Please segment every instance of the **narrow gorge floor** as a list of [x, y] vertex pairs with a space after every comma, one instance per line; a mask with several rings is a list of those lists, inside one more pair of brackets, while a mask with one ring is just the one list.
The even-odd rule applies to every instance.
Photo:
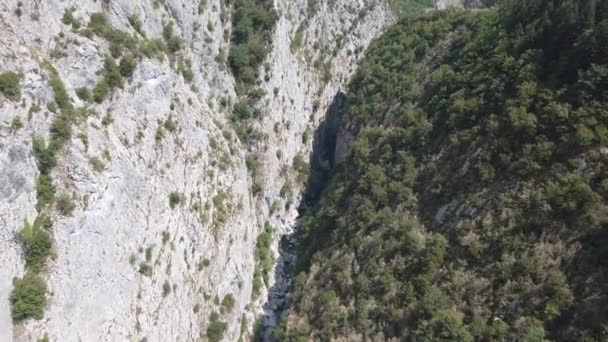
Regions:
[[295, 268], [296, 250], [294, 241], [298, 226], [297, 223], [292, 232], [282, 236], [279, 243], [279, 254], [275, 268], [275, 284], [269, 289], [267, 301], [264, 305], [264, 315], [259, 336], [261, 341], [275, 341], [272, 332], [279, 322], [281, 315], [286, 308], [288, 303], [288, 295], [291, 289]]

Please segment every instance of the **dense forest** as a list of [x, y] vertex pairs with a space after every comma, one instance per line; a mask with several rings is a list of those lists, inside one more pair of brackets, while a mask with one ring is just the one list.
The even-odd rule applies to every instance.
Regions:
[[348, 89], [348, 104], [341, 117], [341, 127], [356, 138], [350, 153], [334, 170], [320, 198], [305, 211], [298, 237], [299, 261], [289, 307], [274, 335], [281, 341], [335, 340], [472, 341], [602, 341], [608, 339], [608, 168], [608, 0], [509, 0], [492, 9], [474, 12], [437, 11], [403, 19], [371, 45]]

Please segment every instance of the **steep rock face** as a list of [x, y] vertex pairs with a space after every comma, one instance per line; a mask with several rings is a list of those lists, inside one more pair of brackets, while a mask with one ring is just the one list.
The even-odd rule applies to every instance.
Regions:
[[[204, 339], [211, 312], [221, 312], [221, 321], [228, 323], [223, 339], [230, 341], [249, 335], [267, 297], [265, 290], [252, 300], [252, 278], [256, 262], [254, 254], [256, 238], [267, 220], [274, 227], [272, 251], [276, 256], [278, 237], [293, 226], [299, 184], [290, 170], [294, 156], [309, 152], [312, 133], [338, 88], [349, 78], [364, 47], [394, 19], [382, 1], [340, 1], [310, 9], [304, 1], [276, 1], [279, 17], [261, 86], [267, 93], [258, 103], [265, 116], [254, 124], [266, 137], [254, 146], [242, 146], [229, 124], [230, 104], [236, 102], [232, 78], [220, 56], [230, 48], [224, 30], [230, 30], [229, 12], [221, 1], [205, 1], [203, 6], [191, 1], [138, 1], [23, 2], [10, 0], [0, 4], [0, 71], [15, 71], [21, 75], [19, 101], [0, 96], [0, 262], [0, 341], [32, 341], [47, 334], [51, 340], [64, 341], [140, 340], [157, 341]], [[31, 223], [36, 217], [36, 179], [39, 173], [32, 151], [32, 137], [41, 136], [49, 140], [50, 124], [61, 112], [50, 104], [54, 98], [48, 63], [55, 68], [75, 108], [86, 108], [87, 115], [72, 125], [72, 136], [57, 155], [58, 164], [51, 173], [57, 194], [69, 194], [77, 207], [66, 217], [51, 209], [53, 256], [41, 274], [50, 290], [43, 319], [12, 324], [9, 299], [13, 277], [21, 277], [25, 271], [22, 248], [16, 236], [26, 219]], [[162, 59], [140, 57], [133, 74], [100, 103], [80, 100], [75, 91], [80, 87], [92, 88], [100, 81], [105, 57], [113, 49], [106, 39], [94, 35], [84, 36], [61, 21], [67, 11], [85, 27], [92, 13], [103, 13], [111, 26], [145, 40], [129, 24], [129, 16], [138, 16], [142, 23], [140, 31], [150, 38], [161, 38], [164, 25], [172, 21], [174, 34], [183, 40], [178, 52], [163, 54]], [[253, 181], [244, 162], [249, 153], [260, 162], [262, 193], [254, 197], [251, 190]], [[180, 74], [179, 61], [189, 60], [192, 67], [192, 82]], [[234, 308], [222, 310], [220, 302], [229, 294], [235, 298]], [[287, 181], [296, 191], [280, 194]], [[24, 126], [12, 125], [18, 116]], [[180, 199], [170, 205], [170, 194]]]
[[494, 0], [435, 0], [435, 7], [439, 9], [456, 8], [477, 9], [484, 8], [492, 6], [497, 2]]

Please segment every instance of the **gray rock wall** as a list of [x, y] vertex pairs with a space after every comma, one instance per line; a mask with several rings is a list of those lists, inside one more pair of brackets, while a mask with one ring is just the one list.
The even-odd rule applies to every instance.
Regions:
[[[21, 74], [21, 100], [14, 102], [0, 95], [0, 263], [0, 341], [34, 341], [47, 333], [51, 341], [161, 341], [203, 340], [211, 311], [220, 311], [216, 300], [232, 293], [236, 302], [233, 310], [221, 316], [229, 325], [223, 340], [232, 341], [248, 337], [267, 297], [266, 290], [252, 301], [255, 241], [267, 220], [275, 229], [273, 251], [276, 255], [279, 236], [291, 230], [296, 216], [295, 205], [299, 191], [291, 166], [294, 156], [309, 153], [314, 130], [336, 92], [343, 88], [368, 43], [394, 19], [383, 2], [338, 0], [333, 7], [323, 2], [315, 13], [307, 13], [306, 1], [277, 0], [278, 19], [261, 86], [268, 94], [258, 103], [264, 116], [253, 124], [266, 136], [257, 146], [246, 146], [239, 142], [229, 123], [230, 110], [221, 106], [222, 98], [235, 103], [234, 81], [226, 67], [215, 59], [221, 49], [230, 49], [223, 32], [230, 29], [230, 19], [221, 24], [221, 1], [207, 0], [201, 14], [195, 1], [176, 0], [166, 1], [140, 0], [27, 1], [7, 0], [0, 2], [0, 71], [15, 71]], [[32, 152], [32, 137], [48, 136], [50, 123], [56, 115], [46, 107], [54, 99], [47, 72], [41, 65], [48, 60], [56, 69], [76, 107], [86, 106], [92, 113], [73, 127], [73, 136], [61, 152], [52, 174], [58, 192], [73, 195], [77, 208], [66, 218], [52, 211], [54, 256], [42, 274], [49, 287], [49, 301], [43, 319], [12, 324], [9, 301], [13, 278], [24, 274], [24, 262], [21, 247], [15, 237], [26, 219], [31, 223], [37, 216], [35, 182], [38, 171]], [[104, 55], [109, 53], [109, 42], [95, 36], [85, 38], [60, 21], [66, 9], [74, 6], [73, 16], [86, 26], [90, 13], [103, 12], [114, 27], [133, 33], [127, 18], [138, 14], [147, 37], [161, 37], [163, 24], [173, 20], [176, 34], [184, 40], [184, 48], [177, 54], [192, 61], [194, 80], [187, 83], [169, 59], [142, 58], [132, 77], [100, 104], [84, 103], [74, 94], [77, 87], [92, 87], [99, 81]], [[256, 197], [251, 194], [253, 180], [245, 164], [245, 157], [252, 152], [261, 163], [262, 194]], [[169, 118], [178, 128], [157, 142], [156, 132]], [[168, 198], [171, 191], [182, 194], [182, 202], [171, 210]], [[280, 190], [288, 179], [295, 185], [290, 196], [281, 197]], [[152, 264], [153, 273], [149, 277], [139, 272], [140, 263]], [[16, 131], [10, 127], [15, 116], [21, 117], [24, 127]], [[102, 171], [95, 170], [89, 159], [98, 158], [104, 164]], [[298, 48], [292, 43], [300, 24], [302, 43]], [[269, 210], [274, 202], [281, 204], [271, 215]], [[241, 330], [242, 317], [248, 320], [243, 334]], [[170, 293], [163, 293], [165, 283], [171, 287]], [[223, 196], [225, 205], [216, 205]]]

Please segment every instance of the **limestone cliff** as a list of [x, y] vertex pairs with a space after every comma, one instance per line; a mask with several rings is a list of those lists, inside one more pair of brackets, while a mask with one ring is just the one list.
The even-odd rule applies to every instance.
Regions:
[[[265, 94], [256, 104], [264, 115], [252, 124], [263, 134], [252, 147], [240, 141], [230, 125], [231, 105], [237, 102], [233, 80], [224, 57], [230, 46], [230, 5], [222, 1], [144, 0], [27, 1], [7, 0], [0, 3], [0, 72], [16, 72], [20, 78], [18, 99], [0, 94], [0, 262], [0, 341], [34, 341], [46, 334], [51, 341], [182, 341], [205, 340], [212, 312], [222, 313], [218, 321], [228, 323], [222, 338], [228, 342], [251, 337], [273, 277], [257, 296], [252, 295], [256, 242], [267, 221], [271, 228], [271, 256], [276, 257], [279, 236], [293, 228], [300, 185], [292, 165], [295, 156], [307, 156], [313, 140], [311, 136], [335, 93], [344, 86], [368, 43], [394, 20], [388, 6], [379, 0], [336, 0], [311, 6], [305, 1], [276, 0], [275, 7], [278, 14], [270, 50], [259, 81]], [[48, 285], [48, 299], [42, 319], [12, 322], [10, 301], [14, 278], [25, 275], [24, 251], [18, 235], [27, 220], [31, 224], [38, 215], [37, 182], [40, 167], [33, 152], [33, 140], [38, 137], [51, 141], [52, 123], [63, 113], [55, 82], [62, 83], [76, 117], [68, 140], [56, 154], [57, 165], [50, 172], [56, 195], [68, 198], [76, 207], [66, 211], [50, 205], [52, 253], [40, 275]], [[94, 12], [106, 18], [105, 28], [125, 32], [147, 50], [130, 52], [137, 58], [135, 69], [105, 96], [89, 100], [84, 88], [92, 90], [104, 79], [107, 56], [120, 54], [112, 36], [97, 33], [89, 24]], [[246, 160], [248, 156], [260, 165], [255, 175], [248, 171]], [[157, 52], [153, 45], [164, 39], [170, 50]], [[171, 49], [171, 37], [181, 40], [179, 48]], [[262, 190], [251, 191], [255, 182]]]

